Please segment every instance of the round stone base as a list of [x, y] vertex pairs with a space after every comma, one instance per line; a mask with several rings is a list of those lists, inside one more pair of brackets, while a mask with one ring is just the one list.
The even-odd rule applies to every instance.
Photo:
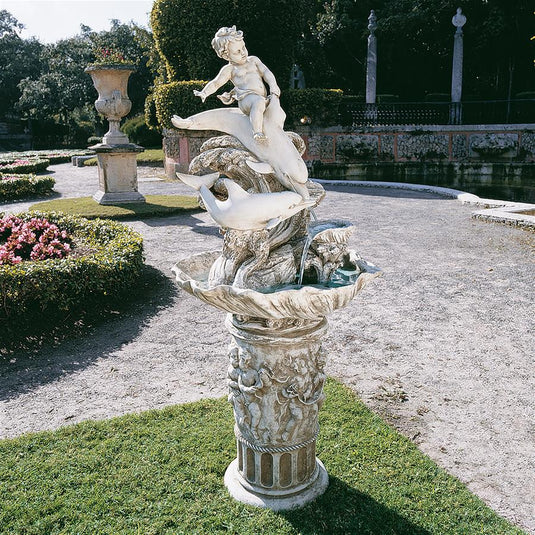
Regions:
[[241, 502], [253, 506], [270, 509], [274, 511], [281, 511], [300, 508], [311, 502], [324, 493], [329, 484], [327, 471], [321, 461], [316, 458], [317, 468], [317, 477], [305, 488], [295, 492], [281, 490], [279, 495], [272, 494], [268, 495], [246, 489], [240, 482], [241, 478], [238, 471], [238, 460], [236, 459], [229, 465], [225, 473], [224, 480], [225, 485], [232, 497]]

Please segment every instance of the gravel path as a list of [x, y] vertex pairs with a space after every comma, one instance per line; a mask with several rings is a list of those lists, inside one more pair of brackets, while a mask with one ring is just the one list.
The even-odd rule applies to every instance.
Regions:
[[[352, 387], [367, 404], [415, 442], [421, 450], [462, 481], [496, 511], [535, 535], [535, 430], [534, 327], [535, 233], [470, 219], [471, 209], [453, 200], [426, 193], [332, 185], [317, 214], [322, 218], [346, 218], [358, 226], [351, 243], [363, 257], [384, 269], [383, 277], [372, 282], [349, 307], [332, 315], [326, 347], [330, 355], [327, 372]], [[128, 223], [144, 236], [147, 263], [154, 268], [154, 288], [148, 301], [95, 327], [82, 338], [41, 349], [36, 355], [15, 354], [9, 362], [0, 362], [0, 437], [9, 437], [89, 419], [97, 419], [225, 394], [226, 350], [229, 338], [223, 324], [224, 314], [200, 303], [174, 286], [169, 268], [174, 262], [193, 253], [220, 248], [222, 242], [207, 213]], [[54, 165], [58, 191], [64, 196], [87, 196], [96, 190], [96, 169]], [[140, 169], [141, 193], [191, 193], [185, 187], [153, 178], [160, 171]], [[30, 202], [1, 206], [1, 210], [26, 209]]]

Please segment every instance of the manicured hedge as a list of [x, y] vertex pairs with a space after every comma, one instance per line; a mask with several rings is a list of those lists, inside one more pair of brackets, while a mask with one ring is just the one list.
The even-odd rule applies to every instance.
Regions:
[[[0, 173], [0, 202], [4, 202], [24, 198], [48, 195], [52, 192], [55, 182], [53, 178], [49, 176], [36, 176], [32, 174], [24, 174]], [[16, 177], [14, 178], [6, 178], [8, 177]]]
[[281, 97], [281, 105], [287, 115], [286, 126], [294, 126], [300, 123], [301, 118], [307, 117], [311, 120], [310, 124], [317, 126], [332, 126], [340, 123], [339, 116], [339, 110], [343, 95], [343, 91], [338, 89], [331, 89], [312, 88], [308, 89], [299, 89], [283, 91]]
[[37, 150], [17, 151], [1, 154], [0, 158], [5, 159], [45, 159], [49, 160], [50, 164], [54, 164], [70, 162], [72, 156], [81, 156], [95, 153], [94, 151], [86, 149], [45, 149], [41, 150]]
[[142, 146], [146, 148], [153, 147], [161, 147], [162, 143], [162, 137], [160, 133], [150, 128], [146, 123], [144, 115], [139, 115], [127, 120], [123, 125], [121, 129], [128, 137], [131, 143], [134, 143]]
[[[281, 105], [287, 115], [286, 126], [294, 126], [300, 124], [300, 120], [305, 116], [311, 118], [311, 124], [318, 126], [330, 126], [339, 124], [339, 108], [343, 98], [343, 92], [338, 89], [329, 89], [313, 88], [311, 89], [287, 90], [282, 92], [281, 99]], [[208, 109], [225, 106], [214, 95], [203, 104], [200, 99], [193, 94], [194, 89], [200, 90], [207, 82], [193, 79], [191, 81], [174, 82], [157, 86], [152, 96], [156, 117], [160, 126], [164, 128], [173, 128], [170, 118], [174, 115], [178, 115], [184, 118]], [[149, 111], [152, 106], [152, 102], [148, 105]]]
[[150, 17], [155, 44], [163, 60], [168, 81], [189, 80], [215, 76], [225, 62], [217, 56], [211, 46], [211, 41], [219, 27], [235, 25], [244, 32], [245, 43], [250, 54], [258, 56], [275, 75], [281, 87], [285, 86], [289, 78], [291, 67], [295, 61], [295, 54], [310, 12], [310, 2], [306, 0], [212, 0], [208, 1], [188, 0], [155, 0]]
[[41, 158], [4, 158], [0, 159], [0, 172], [5, 173], [35, 173], [45, 171], [48, 167], [50, 163], [50, 160]]
[[14, 265], [0, 265], [0, 325], [7, 336], [15, 334], [20, 330], [24, 332], [35, 323], [42, 325], [43, 321], [53, 322], [78, 310], [90, 308], [118, 295], [137, 281], [143, 265], [143, 244], [142, 237], [125, 225], [112, 221], [92, 220], [66, 215], [59, 212], [25, 212], [17, 215], [25, 220], [34, 217], [45, 218], [73, 236], [74, 251], [67, 258], [24, 262]]
[[193, 90], [201, 90], [207, 82], [200, 80], [191, 80], [163, 84], [156, 87], [153, 94], [157, 120], [161, 127], [168, 128], [173, 128], [170, 118], [174, 115], [178, 115], [184, 118], [212, 108], [224, 106], [218, 98], [214, 95], [207, 99], [205, 103], [202, 103], [201, 99], [193, 94]]

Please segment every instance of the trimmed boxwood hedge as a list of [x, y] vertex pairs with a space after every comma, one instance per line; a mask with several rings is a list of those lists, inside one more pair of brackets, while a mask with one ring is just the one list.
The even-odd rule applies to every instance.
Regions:
[[159, 125], [164, 128], [173, 128], [171, 121], [172, 116], [176, 114], [184, 118], [209, 109], [225, 106], [214, 95], [204, 103], [201, 99], [193, 94], [193, 90], [200, 90], [206, 85], [207, 81], [199, 80], [192, 80], [188, 81], [173, 82], [157, 86], [154, 91], [153, 98], [156, 115]]
[[1, 160], [23, 160], [44, 159], [49, 160], [51, 165], [56, 164], [70, 162], [73, 156], [80, 156], [94, 154], [94, 151], [89, 149], [43, 149], [41, 150], [36, 150], [18, 151], [3, 153], [0, 156]]
[[24, 159], [16, 158], [5, 158], [0, 160], [0, 172], [9, 173], [35, 173], [45, 171], [50, 164], [50, 160], [39, 158]]
[[[194, 89], [201, 90], [207, 82], [200, 80], [189, 80], [191, 81], [174, 82], [157, 86], [147, 103], [148, 120], [155, 121], [151, 115], [153, 107], [160, 127], [165, 128], [172, 128], [171, 117], [176, 114], [184, 118], [208, 109], [225, 106], [214, 95], [203, 104], [201, 100], [192, 93]], [[286, 126], [297, 126], [301, 118], [305, 116], [309, 117], [315, 126], [330, 126], [339, 124], [339, 110], [343, 97], [343, 91], [338, 89], [310, 88], [312, 89], [287, 90], [283, 91], [281, 97], [281, 105], [287, 115]]]
[[311, 120], [311, 124], [315, 126], [331, 126], [340, 124], [339, 114], [340, 112], [339, 108], [343, 98], [343, 91], [339, 89], [308, 88], [310, 89], [296, 89], [283, 91], [281, 95], [281, 106], [287, 114], [286, 123], [286, 127], [299, 125], [301, 118], [306, 116]]
[[15, 265], [0, 265], [0, 323], [3, 332], [8, 336], [27, 331], [34, 323], [42, 325], [43, 321], [53, 322], [78, 310], [87, 309], [116, 297], [138, 280], [143, 266], [143, 241], [141, 235], [121, 223], [104, 220], [89, 220], [56, 212], [23, 212], [16, 216], [29, 220], [34, 217], [45, 218], [73, 236], [75, 247], [72, 254], [65, 258], [22, 262]]
[[[0, 173], [0, 203], [3, 202], [30, 197], [43, 196], [48, 195], [52, 192], [55, 182], [54, 178], [47, 176], [36, 176], [33, 174]], [[3, 176], [16, 176], [16, 179], [1, 180]]]

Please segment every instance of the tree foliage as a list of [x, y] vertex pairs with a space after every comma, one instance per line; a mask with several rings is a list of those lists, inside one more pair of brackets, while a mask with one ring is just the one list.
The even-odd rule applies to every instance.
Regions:
[[244, 32], [246, 45], [250, 54], [259, 56], [262, 60], [274, 73], [279, 80], [288, 80], [291, 66], [295, 60], [296, 51], [304, 30], [311, 4], [305, 0], [266, 0], [253, 2], [249, 0], [156, 0], [151, 14], [151, 20], [156, 45], [165, 62], [168, 81], [199, 79], [209, 79], [217, 73], [222, 65], [222, 60], [217, 57], [211, 46], [211, 41], [219, 27], [235, 25]]
[[34, 134], [41, 138], [42, 144], [46, 145], [59, 136], [67, 138], [68, 144], [84, 145], [88, 137], [96, 132], [103, 133], [105, 126], [104, 122], [97, 114], [93, 104], [97, 96], [90, 77], [84, 71], [85, 67], [94, 61], [99, 50], [110, 49], [118, 51], [136, 65], [136, 71], [129, 79], [129, 97], [132, 102], [132, 115], [143, 112], [145, 99], [153, 82], [159, 71], [158, 58], [150, 51], [153, 47], [151, 32], [133, 23], [123, 24], [116, 20], [112, 20], [110, 30], [97, 32], [82, 24], [80, 35], [47, 45], [40, 45], [38, 58], [41, 66], [28, 76], [18, 78], [18, 96], [10, 106], [33, 120]]
[[454, 27], [450, 22], [457, 7], [461, 7], [468, 20], [464, 28], [464, 96], [482, 98], [504, 98], [534, 87], [532, 27], [533, 23], [533, 10], [528, 0], [461, 0], [455, 4], [441, 0], [329, 0], [318, 10], [313, 27], [313, 35], [321, 45], [334, 72], [334, 81], [341, 87], [362, 94], [365, 89], [365, 66], [368, 33], [367, 20], [370, 10], [374, 8], [378, 21], [377, 35], [378, 41], [378, 92], [399, 94], [402, 99], [420, 99], [427, 93], [446, 93], [450, 91]]
[[21, 79], [38, 75], [42, 67], [40, 55], [43, 47], [36, 39], [21, 39], [18, 33], [24, 26], [6, 10], [0, 10], [0, 117], [7, 115], [12, 111], [21, 94], [18, 85]]

